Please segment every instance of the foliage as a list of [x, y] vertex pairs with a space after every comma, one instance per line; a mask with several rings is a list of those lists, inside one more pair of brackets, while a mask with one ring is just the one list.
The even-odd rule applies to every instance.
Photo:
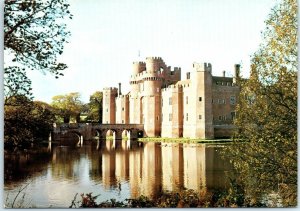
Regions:
[[99, 91], [97, 91], [90, 96], [90, 101], [88, 104], [88, 111], [87, 120], [89, 121], [102, 123], [102, 107], [103, 93]]
[[[297, 63], [297, 4], [296, 0], [283, 0], [283, 2], [275, 7], [266, 22], [266, 28], [264, 34], [264, 41], [260, 48], [252, 57], [251, 75], [249, 80], [245, 81], [241, 84], [241, 92], [237, 109], [237, 116], [235, 123], [237, 127], [236, 142], [235, 146], [231, 148], [230, 152], [234, 155], [233, 162], [236, 168], [240, 173], [241, 179], [245, 182], [248, 193], [254, 198], [265, 197], [273, 191], [279, 194], [283, 201], [284, 206], [296, 206], [297, 184]], [[242, 144], [238, 142], [242, 139], [247, 141], [247, 144]]]
[[227, 190], [214, 190], [210, 192], [205, 191], [197, 192], [193, 190], [185, 190], [177, 192], [161, 192], [155, 199], [150, 199], [142, 194], [139, 198], [131, 199], [126, 199], [123, 201], [116, 201], [115, 199], [111, 199], [103, 202], [97, 203], [96, 200], [98, 196], [92, 196], [92, 193], [85, 194], [81, 194], [81, 201], [76, 201], [76, 194], [70, 208], [86, 207], [93, 208], [149, 208], [153, 207], [160, 208], [179, 208], [202, 207], [258, 207], [256, 206], [263, 207], [266, 205], [262, 204], [249, 203], [245, 199], [243, 193], [238, 193], [242, 187], [236, 183], [231, 183], [234, 185]]
[[[8, 103], [13, 96], [17, 96], [21, 95], [29, 97], [31, 99], [32, 94], [31, 91], [31, 83], [30, 79], [26, 76], [25, 68], [20, 69], [22, 68], [16, 66], [12, 66], [4, 69], [4, 85], [5, 83], [4, 92], [5, 100], [4, 105], [8, 105]], [[22, 82], [21, 84], [19, 83]]]
[[6, 149], [11, 149], [16, 147], [23, 148], [28, 148], [31, 143], [35, 143], [47, 139], [51, 130], [54, 119], [54, 115], [51, 110], [49, 106], [45, 103], [41, 102], [33, 102], [25, 97], [23, 96], [15, 96], [9, 100], [7, 105], [4, 108], [5, 113], [4, 118], [4, 145]]
[[4, 40], [5, 62], [4, 86], [6, 90], [5, 94], [9, 95], [4, 97], [14, 96], [17, 93], [29, 94], [30, 97], [30, 81], [26, 75], [26, 69], [37, 70], [41, 71], [44, 73], [48, 72], [52, 74], [57, 78], [62, 75], [61, 71], [67, 68], [66, 64], [60, 63], [57, 62], [57, 55], [62, 54], [64, 45], [67, 41], [67, 39], [70, 34], [66, 29], [66, 25], [62, 20], [67, 17], [72, 18], [69, 9], [69, 4], [67, 4], [65, 0], [36, 0], [32, 1], [26, 0], [13, 0], [15, 1], [6, 0], [4, 8]]
[[83, 104], [80, 99], [80, 94], [77, 92], [73, 92], [75, 93], [71, 93], [64, 95], [58, 95], [53, 97], [51, 105], [55, 109], [55, 113], [60, 117], [63, 118], [64, 123], [69, 123], [71, 117], [76, 117], [76, 121], [79, 122], [80, 122], [80, 115], [82, 108]]

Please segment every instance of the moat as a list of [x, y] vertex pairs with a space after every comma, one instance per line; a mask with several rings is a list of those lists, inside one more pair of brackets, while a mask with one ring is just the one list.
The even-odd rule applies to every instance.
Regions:
[[[20, 188], [28, 185], [20, 195], [20, 199], [25, 192], [23, 206], [28, 207], [46, 208], [48, 207], [59, 208], [57, 207], [66, 208], [70, 206], [75, 194], [88, 193], [92, 192], [95, 195], [100, 195], [97, 200], [99, 202], [114, 198], [118, 200], [123, 200], [127, 198], [133, 198], [143, 195], [153, 198], [161, 191], [177, 191], [185, 189], [192, 189], [196, 191], [208, 190], [218, 188], [223, 188], [227, 186], [226, 177], [227, 173], [231, 170], [228, 159], [222, 160], [221, 153], [225, 145], [221, 144], [182, 144], [160, 143], [138, 143], [127, 150], [125, 143], [117, 149], [113, 149], [112, 141], [107, 141], [102, 143], [100, 147], [95, 143], [91, 143], [81, 147], [67, 146], [52, 146], [48, 156], [33, 161], [27, 156], [21, 156], [12, 160], [5, 160], [5, 162], [9, 162], [14, 173], [7, 177], [4, 189], [4, 204], [9, 204], [14, 199]], [[5, 203], [6, 198], [9, 200]]]

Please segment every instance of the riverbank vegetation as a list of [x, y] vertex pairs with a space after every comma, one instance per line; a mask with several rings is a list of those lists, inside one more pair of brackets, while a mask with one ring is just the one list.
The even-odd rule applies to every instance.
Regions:
[[137, 198], [133, 199], [126, 199], [123, 201], [119, 201], [112, 199], [102, 202], [97, 203], [97, 199], [98, 196], [91, 193], [81, 194], [79, 201], [77, 198], [78, 194], [76, 194], [69, 208], [198, 208], [221, 207], [228, 207], [232, 208], [241, 207], [271, 207], [275, 205], [273, 202], [262, 203], [257, 201], [254, 201], [246, 197], [243, 188], [234, 181], [232, 181], [232, 187], [226, 190], [213, 190], [208, 192], [204, 190], [199, 192], [192, 190], [184, 190], [176, 192], [165, 191], [165, 192], [158, 193], [156, 197], [152, 199], [143, 195]]
[[41, 102], [37, 101], [33, 101], [23, 96], [16, 96], [10, 98], [4, 108], [5, 115], [4, 116], [4, 146], [6, 150], [20, 149], [29, 148], [32, 144], [36, 144], [43, 141], [48, 139], [49, 133], [52, 129], [53, 123], [55, 119], [54, 113], [52, 112], [51, 108], [48, 104]]
[[[258, 50], [252, 57], [251, 75], [249, 80], [242, 82], [241, 87], [241, 91], [239, 103], [237, 107], [237, 116], [235, 123], [238, 129], [234, 139], [234, 143], [228, 152], [233, 156], [232, 162], [237, 170], [248, 191], [253, 197], [274, 192], [282, 198], [282, 202], [284, 206], [296, 206], [297, 202], [297, 88], [298, 52], [297, 45], [298, 41], [297, 36], [297, 0], [283, 0], [281, 4], [274, 7], [266, 22], [266, 28], [263, 34], [263, 42]], [[246, 146], [239, 144], [239, 139], [243, 139], [248, 141]]]
[[37, 142], [48, 137], [54, 119], [50, 108], [45, 103], [33, 101], [31, 81], [27, 76], [27, 72], [33, 70], [51, 74], [58, 78], [63, 75], [63, 71], [67, 68], [67, 65], [58, 62], [58, 55], [62, 54], [65, 45], [71, 33], [66, 29], [66, 25], [63, 20], [68, 17], [72, 19], [72, 15], [69, 10], [69, 4], [64, 1], [59, 0], [45, 1], [18, 1], [5, 1], [4, 8], [4, 51], [5, 55], [4, 72], [4, 145], [5, 149], [21, 149], [28, 148], [33, 142]]

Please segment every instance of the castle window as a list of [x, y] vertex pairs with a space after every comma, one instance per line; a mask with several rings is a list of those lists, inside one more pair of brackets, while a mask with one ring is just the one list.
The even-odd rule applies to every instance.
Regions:
[[236, 100], [235, 96], [230, 96], [230, 103], [231, 105], [235, 105], [236, 101]]
[[106, 109], [106, 112], [108, 112], [108, 109]]
[[202, 101], [202, 97], [199, 97], [199, 101]]
[[160, 73], [164, 72], [163, 71], [163, 68], [161, 66], [159, 72]]
[[225, 104], [225, 99], [218, 99], [218, 103], [221, 104]]
[[186, 96], [186, 104], [188, 104], [188, 96]]
[[169, 105], [172, 105], [172, 98], [170, 96], [169, 101]]
[[124, 120], [122, 120], [122, 125], [124, 122]]
[[124, 107], [122, 107], [122, 111], [124, 111]]
[[159, 116], [157, 116], [156, 120], [158, 121], [159, 120]]
[[222, 116], [219, 116], [219, 120], [221, 121], [222, 120]]
[[231, 119], [234, 120], [235, 118], [235, 112], [231, 112]]
[[188, 113], [186, 113], [186, 121], [188, 121]]
[[202, 118], [202, 115], [199, 115], [199, 120], [203, 119]]
[[170, 113], [169, 116], [169, 121], [172, 121], [172, 113]]

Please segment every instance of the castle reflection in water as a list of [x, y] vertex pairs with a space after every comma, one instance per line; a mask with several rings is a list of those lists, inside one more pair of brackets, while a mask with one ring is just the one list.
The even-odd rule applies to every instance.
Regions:
[[[182, 144], [160, 143], [144, 143], [143, 146], [137, 146], [127, 150], [125, 142], [120, 149], [113, 149], [112, 141], [106, 141], [98, 151], [92, 147], [84, 149], [90, 151], [85, 153], [89, 158], [89, 177], [96, 182], [102, 183], [105, 190], [119, 189], [123, 188], [121, 184], [127, 183], [129, 187], [131, 197], [134, 198], [143, 195], [153, 198], [162, 191], [178, 191], [184, 189], [192, 189], [196, 191], [205, 191], [214, 188], [223, 188], [226, 184], [225, 178], [226, 171], [230, 170], [228, 162], [221, 159], [220, 153], [221, 147], [201, 144]], [[74, 174], [77, 174], [76, 169], [68, 168], [69, 174], [74, 180]], [[57, 159], [55, 156], [56, 152], [53, 152], [53, 159]], [[78, 153], [78, 160], [80, 156]]]

